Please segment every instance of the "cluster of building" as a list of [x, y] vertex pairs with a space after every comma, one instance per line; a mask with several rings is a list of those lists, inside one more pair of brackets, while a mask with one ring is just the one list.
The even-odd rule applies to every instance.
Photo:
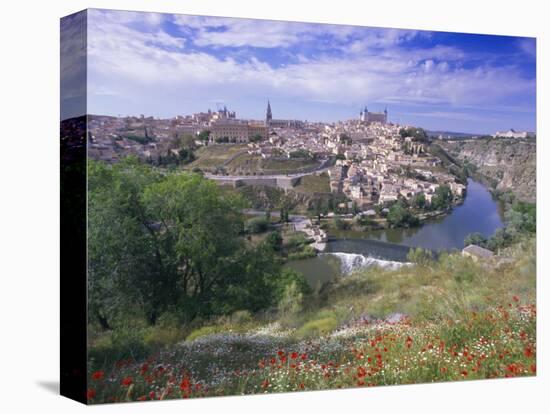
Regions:
[[507, 131], [497, 131], [492, 137], [499, 138], [534, 138], [535, 134], [531, 132], [523, 131], [517, 131], [512, 128]]
[[440, 185], [448, 184], [456, 198], [463, 195], [465, 186], [455, 181], [455, 177], [435, 168], [441, 161], [428, 153], [424, 143], [400, 134], [401, 126], [388, 122], [388, 109], [381, 112], [369, 112], [366, 106], [359, 114], [359, 118], [333, 123], [311, 122], [296, 120], [274, 119], [270, 102], [268, 101], [264, 121], [238, 119], [235, 112], [224, 107], [216, 111], [202, 112], [170, 119], [155, 119], [151, 117], [125, 117], [91, 116], [89, 122], [90, 130], [89, 153], [91, 157], [113, 162], [123, 155], [133, 154], [143, 158], [153, 158], [167, 149], [175, 137], [186, 135], [196, 136], [196, 145], [206, 145], [214, 143], [248, 143], [248, 153], [267, 158], [307, 157], [322, 160], [337, 159], [335, 165], [328, 170], [331, 192], [344, 195], [363, 209], [376, 204], [382, 204], [403, 198], [410, 200], [422, 193], [428, 205]]
[[[431, 203], [432, 198], [441, 184], [448, 184], [454, 195], [461, 198], [465, 189], [464, 185], [456, 182], [454, 176], [434, 169], [441, 161], [427, 153], [424, 143], [414, 141], [413, 137], [402, 137], [399, 132], [401, 128], [396, 125], [376, 122], [365, 125], [364, 121], [341, 123], [331, 128], [328, 138], [337, 152], [343, 155], [329, 172], [331, 191], [343, 194], [364, 210], [376, 204], [383, 204], [403, 198], [409, 201], [422, 193], [427, 204]], [[358, 138], [362, 135], [366, 138], [346, 141], [341, 145], [342, 137], [353, 136]]]

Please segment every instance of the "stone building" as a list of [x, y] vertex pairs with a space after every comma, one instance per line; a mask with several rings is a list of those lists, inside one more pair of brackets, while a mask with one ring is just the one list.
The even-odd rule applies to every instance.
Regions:
[[364, 111], [363, 109], [360, 113], [360, 121], [366, 124], [369, 124], [374, 122], [378, 122], [382, 124], [387, 124], [388, 115], [387, 108], [382, 112], [381, 113], [369, 112], [367, 106], [365, 106]]

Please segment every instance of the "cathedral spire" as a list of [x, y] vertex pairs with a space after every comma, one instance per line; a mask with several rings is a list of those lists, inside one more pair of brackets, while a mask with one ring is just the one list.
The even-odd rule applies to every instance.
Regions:
[[272, 120], [272, 113], [269, 99], [268, 101], [266, 113], [266, 124], [269, 124]]

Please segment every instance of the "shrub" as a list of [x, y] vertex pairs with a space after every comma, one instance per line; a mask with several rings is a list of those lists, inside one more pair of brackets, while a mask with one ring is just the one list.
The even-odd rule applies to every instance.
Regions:
[[328, 317], [319, 319], [308, 322], [296, 331], [296, 336], [300, 338], [309, 338], [324, 335], [336, 329], [337, 325], [337, 320], [333, 317]]
[[297, 234], [292, 236], [287, 239], [286, 243], [286, 247], [289, 249], [293, 249], [307, 243], [308, 242], [304, 234], [303, 233], [299, 233]]
[[340, 230], [347, 230], [351, 227], [350, 223], [346, 221], [339, 218], [335, 218], [334, 220], [334, 224], [337, 229]]
[[245, 230], [249, 233], [255, 234], [265, 232], [267, 229], [269, 224], [266, 218], [264, 217], [254, 217], [254, 218], [247, 220], [245, 224]]
[[316, 252], [314, 248], [312, 246], [306, 245], [301, 250], [289, 253], [288, 255], [288, 259], [291, 260], [300, 260], [309, 258], [314, 257], [316, 256]]
[[186, 341], [192, 341], [202, 337], [214, 334], [220, 331], [220, 328], [217, 326], [204, 326], [202, 327], [194, 330], [187, 336]]
[[424, 266], [428, 265], [432, 261], [433, 257], [432, 252], [426, 249], [418, 247], [419, 248], [413, 248], [408, 252], [407, 256], [407, 260], [413, 263]]
[[234, 312], [231, 316], [231, 323], [237, 325], [242, 325], [250, 323], [253, 321], [253, 317], [251, 313], [247, 310], [239, 310]]
[[302, 310], [303, 292], [295, 281], [293, 281], [286, 286], [278, 304], [278, 309], [281, 315], [296, 314]]
[[269, 233], [265, 240], [272, 250], [276, 251], [280, 251], [282, 247], [283, 240], [281, 234], [277, 231], [276, 231]]
[[156, 326], [148, 328], [143, 338], [143, 343], [146, 347], [154, 349], [157, 348], [161, 348], [165, 346], [172, 345], [184, 339], [183, 331], [175, 327], [166, 327]]

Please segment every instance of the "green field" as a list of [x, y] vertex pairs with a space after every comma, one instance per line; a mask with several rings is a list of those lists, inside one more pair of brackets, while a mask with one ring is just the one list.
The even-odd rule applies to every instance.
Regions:
[[232, 145], [210, 145], [199, 148], [195, 152], [195, 156], [198, 158], [192, 163], [188, 165], [192, 168], [212, 168], [221, 166], [231, 158], [240, 152], [246, 151], [248, 145], [244, 144], [236, 144]]
[[267, 173], [274, 173], [278, 172], [285, 173], [290, 173], [301, 170], [305, 168], [315, 167], [319, 163], [313, 160], [293, 159], [267, 159], [261, 161], [261, 168]]
[[310, 175], [302, 177], [298, 185], [294, 189], [296, 192], [308, 194], [323, 193], [330, 193], [330, 181], [329, 177], [327, 173], [323, 173], [318, 175]]
[[236, 157], [225, 165], [226, 169], [230, 174], [241, 175], [247, 175], [256, 173], [271, 174], [288, 174], [298, 172], [306, 168], [315, 167], [319, 163], [313, 160], [291, 159], [264, 159], [257, 155], [242, 154]]

